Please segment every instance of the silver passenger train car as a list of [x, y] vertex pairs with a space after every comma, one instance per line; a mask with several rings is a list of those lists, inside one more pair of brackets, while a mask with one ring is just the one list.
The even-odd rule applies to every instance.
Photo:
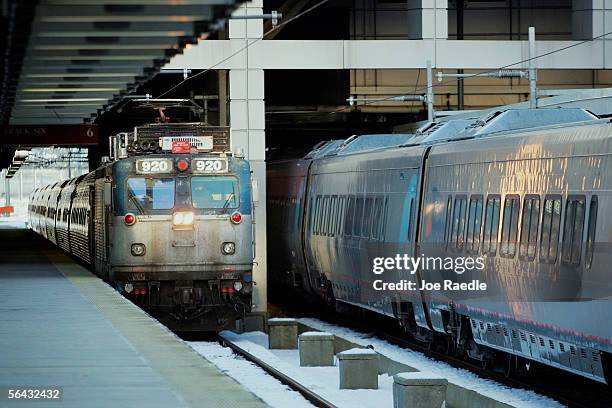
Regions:
[[[147, 155], [137, 154], [139, 144], [133, 154], [102, 165], [94, 172], [38, 189], [31, 194], [29, 205], [29, 228], [77, 258], [130, 299], [150, 312], [162, 322], [175, 330], [213, 331], [229, 327], [251, 309], [253, 251], [252, 230], [251, 173], [248, 161], [223, 152], [197, 150], [203, 136], [183, 136], [203, 132], [198, 126], [158, 125], [155, 131], [165, 133], [164, 126], [171, 126], [173, 131], [183, 134], [179, 141], [184, 145], [181, 153], [159, 150], [155, 141]], [[124, 152], [126, 140], [122, 140]]]
[[[403, 146], [343, 154], [337, 153], [268, 165], [268, 193], [273, 220], [291, 220], [299, 232], [291, 234], [271, 223], [268, 234], [270, 241], [286, 240], [293, 258], [275, 261], [269, 280], [289, 284], [298, 290], [317, 295], [329, 301], [347, 303], [396, 318], [414, 336], [425, 341], [446, 340], [455, 352], [484, 362], [499, 363], [499, 354], [513, 357], [506, 364], [528, 367], [531, 360], [605, 383], [611, 381], [612, 359], [612, 289], [610, 269], [612, 258], [612, 124], [579, 109], [539, 109], [497, 113], [466, 125], [464, 130], [443, 136], [417, 134]], [[487, 291], [422, 290], [418, 291], [374, 291], [374, 281], [381, 278], [372, 271], [374, 257], [393, 257], [396, 253], [425, 258], [482, 258], [483, 268], [459, 272], [438, 267], [421, 268], [413, 275], [385, 271], [385, 281], [426, 281], [486, 282]]]

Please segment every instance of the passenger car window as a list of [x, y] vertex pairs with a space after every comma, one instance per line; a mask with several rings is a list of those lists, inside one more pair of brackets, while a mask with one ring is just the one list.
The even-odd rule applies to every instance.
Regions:
[[458, 251], [462, 251], [464, 246], [465, 221], [466, 221], [466, 196], [457, 196], [455, 199], [453, 211], [453, 218], [452, 235], [451, 233], [453, 247]]
[[378, 240], [380, 237], [380, 231], [382, 223], [383, 207], [384, 201], [382, 197], [376, 197], [374, 201], [373, 211], [372, 216], [372, 233], [371, 235], [373, 240]]
[[363, 218], [362, 217], [363, 215], [364, 199], [361, 195], [356, 198], [355, 210], [354, 221], [353, 232], [353, 236], [357, 237], [361, 236], [361, 230]]
[[447, 248], [450, 241], [450, 234], [452, 222], [452, 195], [449, 195], [447, 200], [446, 213], [445, 226], [444, 235], [444, 239], [447, 244]]
[[345, 196], [339, 196], [338, 199], [338, 205], [337, 203], [338, 209], [337, 214], [336, 233], [338, 236], [342, 235], [342, 228], [344, 217], [345, 206], [346, 198]]
[[129, 208], [139, 210], [157, 210], [172, 209], [174, 206], [175, 190], [175, 180], [172, 178], [135, 177], [127, 179], [127, 202]]
[[587, 269], [591, 269], [593, 258], [594, 253], [595, 235], [597, 218], [598, 202], [598, 196], [592, 196], [589, 209], [588, 220], [587, 240], [586, 244], [585, 263]]
[[540, 261], [550, 263], [555, 263], [557, 259], [558, 248], [562, 205], [560, 196], [546, 196], [543, 208], [543, 215], [542, 228], [540, 236]]
[[501, 208], [501, 197], [498, 195], [489, 195], [487, 199], [487, 203], [485, 216], [485, 220], [483, 249], [483, 253], [493, 256], [497, 254], [499, 224]]
[[480, 237], [482, 218], [482, 204], [483, 198], [479, 195], [473, 195], [470, 199], [470, 204], [468, 214], [467, 243], [467, 251], [471, 253], [477, 253], [480, 245]]
[[585, 196], [569, 196], [566, 202], [566, 207], [563, 238], [562, 253], [561, 262], [566, 265], [576, 266], [580, 265], [584, 224]]
[[514, 257], [516, 252], [516, 248], [518, 225], [519, 208], [520, 204], [519, 197], [516, 195], [508, 195], [505, 200], [503, 221], [502, 224], [502, 234], [500, 250], [500, 255], [506, 257]]
[[324, 196], [324, 211], [323, 224], [322, 229], [323, 235], [330, 235], [330, 230], [331, 208], [331, 204], [330, 202], [331, 198], [329, 195], [325, 195], [327, 196]]
[[347, 199], [347, 209], [345, 213], [344, 234], [346, 236], [351, 236], [352, 234], [353, 223], [355, 206], [355, 197], [351, 195]]
[[535, 259], [538, 232], [539, 228], [540, 204], [540, 196], [526, 196], [525, 199], [522, 213], [521, 232], [521, 237], [519, 251], [519, 256], [524, 259], [529, 260]]

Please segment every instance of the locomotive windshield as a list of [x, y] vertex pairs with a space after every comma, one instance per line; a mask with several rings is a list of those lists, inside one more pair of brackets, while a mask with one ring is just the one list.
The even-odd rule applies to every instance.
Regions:
[[239, 199], [238, 196], [238, 185], [236, 177], [222, 176], [220, 177], [193, 177], [191, 181], [192, 199], [194, 208], [211, 209], [216, 209], [237, 208]]
[[149, 210], [160, 210], [171, 209], [174, 207], [175, 187], [175, 179], [171, 178], [137, 177], [127, 179], [127, 184], [128, 204], [131, 208], [136, 209], [143, 213]]

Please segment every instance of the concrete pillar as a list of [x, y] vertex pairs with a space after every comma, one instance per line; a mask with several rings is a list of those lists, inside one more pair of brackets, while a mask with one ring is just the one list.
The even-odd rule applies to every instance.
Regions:
[[606, 1], [602, 0], [572, 0], [572, 39], [579, 40], [591, 39], [600, 35], [607, 31], [604, 29], [606, 21], [605, 11], [607, 7]]
[[6, 172], [5, 174], [5, 206], [11, 206], [11, 195], [10, 180], [12, 179], [6, 178]]
[[407, 407], [414, 408], [441, 408], [446, 398], [446, 391], [448, 382], [445, 378], [428, 373], [422, 372], [407, 372], [394, 375], [393, 394], [393, 404], [394, 408], [403, 408]]
[[[264, 94], [264, 73], [262, 69], [250, 69], [249, 64], [249, 58], [253, 50], [249, 47], [237, 57], [238, 67], [229, 71], [229, 113], [230, 119], [232, 151], [241, 149], [251, 164], [253, 179], [256, 186], [254, 190], [254, 248], [255, 260], [253, 272], [254, 287], [253, 292], [253, 313], [265, 313], [267, 309], [266, 221], [265, 115]], [[229, 36], [231, 40], [243, 41], [243, 47], [263, 37], [263, 20], [258, 19], [250, 20], [229, 20]], [[236, 10], [232, 15], [258, 15], [263, 13], [263, 0], [254, 0], [245, 3]]]
[[269, 349], [297, 349], [298, 327], [297, 320], [290, 318], [273, 318], [268, 320], [268, 330]]
[[407, 0], [408, 8], [408, 35], [409, 39], [448, 39], [448, 23], [447, 0]]
[[339, 389], [378, 389], [378, 355], [374, 350], [355, 348], [338, 353], [340, 379], [339, 384]]
[[606, 33], [612, 31], [612, 0], [572, 0], [572, 38], [575, 40], [587, 40], [597, 38], [596, 41], [602, 44], [602, 53], [604, 61], [604, 66], [607, 68], [612, 67], [612, 35], [596, 38]]
[[300, 366], [334, 366], [334, 338], [333, 334], [324, 332], [305, 332], [300, 335], [298, 340], [299, 344]]

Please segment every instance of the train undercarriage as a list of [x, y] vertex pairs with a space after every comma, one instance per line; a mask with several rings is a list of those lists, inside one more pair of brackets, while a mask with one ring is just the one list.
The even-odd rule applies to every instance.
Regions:
[[251, 284], [239, 279], [212, 279], [208, 280], [142, 281], [115, 282], [115, 286], [131, 301], [148, 312], [173, 331], [216, 331], [235, 328], [235, 321], [242, 318], [251, 311]]

